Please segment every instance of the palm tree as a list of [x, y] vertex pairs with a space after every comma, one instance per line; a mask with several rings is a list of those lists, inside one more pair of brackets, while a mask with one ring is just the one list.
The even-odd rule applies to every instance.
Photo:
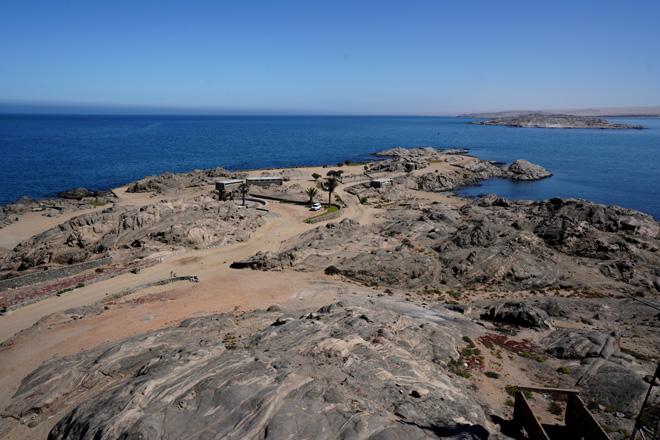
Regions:
[[331, 203], [331, 198], [332, 194], [339, 184], [339, 183], [334, 177], [330, 179], [329, 179], [326, 184], [326, 190], [329, 191], [329, 196], [328, 209], [330, 209]]
[[242, 198], [243, 206], [245, 206], [245, 197], [246, 195], [249, 191], [250, 186], [247, 182], [243, 183], [238, 187], [238, 189], [242, 195]]
[[309, 204], [312, 204], [313, 202], [313, 198], [318, 195], [318, 189], [314, 187], [310, 187], [305, 190], [305, 192], [309, 197]]

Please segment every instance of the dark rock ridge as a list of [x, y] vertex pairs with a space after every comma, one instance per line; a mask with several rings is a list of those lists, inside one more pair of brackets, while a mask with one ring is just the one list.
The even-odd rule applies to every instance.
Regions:
[[484, 319], [492, 320], [518, 326], [545, 330], [554, 328], [551, 319], [545, 311], [536, 307], [530, 305], [522, 301], [508, 301], [490, 307], [487, 312], [481, 317]]
[[565, 115], [552, 115], [528, 114], [512, 118], [498, 118], [481, 121], [476, 121], [470, 122], [470, 124], [483, 125], [494, 125], [516, 127], [550, 128], [567, 129], [644, 129], [648, 127], [618, 123], [598, 118], [589, 118], [577, 116]]
[[41, 421], [66, 408], [74, 408], [51, 429], [48, 439], [119, 438], [157, 438], [324, 439], [347, 438], [382, 439], [399, 438], [506, 439], [488, 419], [488, 409], [481, 405], [474, 386], [467, 380], [450, 374], [447, 364], [459, 357], [460, 333], [450, 327], [421, 322], [378, 307], [357, 306], [341, 302], [314, 311], [270, 312], [259, 311], [243, 314], [239, 321], [235, 315], [227, 314], [185, 320], [180, 326], [133, 337], [69, 357], [54, 358], [26, 377], [4, 413], [5, 417]]
[[117, 198], [116, 194], [111, 190], [98, 191], [94, 191], [83, 188], [79, 188], [71, 190], [63, 191], [57, 194], [58, 197], [66, 199], [71, 199], [80, 200], [91, 197], [96, 198], [113, 199]]
[[606, 206], [578, 199], [552, 199], [540, 202], [511, 201], [491, 195], [458, 208], [441, 204], [420, 206], [415, 209], [405, 206], [389, 208], [382, 223], [365, 227], [349, 219], [316, 228], [299, 236], [279, 253], [260, 254], [250, 259], [250, 267], [266, 270], [290, 268], [305, 271], [320, 271], [332, 265], [342, 275], [367, 285], [387, 285], [411, 287], [435, 286], [458, 287], [479, 286], [515, 289], [554, 286], [567, 286], [614, 294], [657, 295], [660, 291], [660, 224], [647, 214], [614, 206]]

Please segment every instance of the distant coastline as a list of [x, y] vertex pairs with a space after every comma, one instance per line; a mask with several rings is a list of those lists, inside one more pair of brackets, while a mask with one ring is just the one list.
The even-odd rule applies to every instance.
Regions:
[[601, 108], [577, 109], [551, 109], [535, 110], [531, 109], [525, 110], [514, 110], [466, 113], [457, 115], [457, 117], [478, 118], [493, 118], [516, 117], [528, 114], [543, 115], [562, 114], [574, 116], [608, 118], [660, 118], [660, 106], [650, 106], [646, 107], [623, 107]]
[[551, 115], [528, 114], [512, 118], [496, 118], [480, 121], [473, 121], [468, 124], [496, 126], [503, 126], [523, 128], [539, 128], [562, 129], [608, 129], [612, 130], [633, 129], [638, 130], [647, 129], [647, 127], [636, 125], [618, 123], [599, 118], [592, 118], [559, 114]]

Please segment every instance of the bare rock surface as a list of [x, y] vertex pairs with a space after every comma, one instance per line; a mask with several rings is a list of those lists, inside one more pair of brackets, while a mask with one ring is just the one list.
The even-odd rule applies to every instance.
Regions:
[[553, 176], [550, 172], [541, 166], [533, 164], [524, 159], [520, 159], [502, 169], [508, 178], [515, 180], [532, 181], [547, 178]]
[[645, 129], [646, 127], [635, 125], [617, 123], [598, 118], [590, 118], [578, 116], [566, 115], [527, 114], [511, 118], [498, 118], [481, 121], [470, 122], [470, 124], [483, 125], [494, 125], [516, 127], [550, 128], [563, 129]]
[[263, 224], [264, 220], [258, 211], [240, 208], [231, 202], [221, 202], [208, 195], [195, 198], [161, 202], [140, 207], [130, 206], [112, 206], [100, 211], [74, 217], [60, 225], [19, 244], [0, 261], [0, 272], [23, 271], [39, 266], [69, 264], [84, 261], [95, 255], [105, 255], [110, 252], [115, 252], [128, 258], [146, 256], [161, 248], [199, 247], [245, 240], [250, 232]]
[[552, 321], [545, 311], [527, 303], [522, 301], [506, 301], [506, 302], [491, 306], [487, 312], [482, 317], [483, 319], [492, 320], [518, 326], [526, 327], [545, 330], [554, 328]]
[[52, 429], [48, 439], [117, 438], [268, 438], [291, 439], [369, 438], [373, 439], [400, 438], [505, 439], [488, 419], [488, 409], [481, 404], [470, 381], [449, 374], [446, 365], [458, 357], [456, 332], [446, 325], [425, 323], [385, 308], [340, 302], [312, 311], [254, 311], [239, 317], [229, 314], [185, 320], [180, 326], [137, 336], [73, 356], [52, 359], [25, 378], [4, 416], [37, 421], [71, 408]]
[[165, 173], [161, 175], [147, 177], [138, 181], [130, 183], [127, 188], [127, 192], [134, 193], [150, 192], [155, 191], [161, 194], [170, 194], [174, 191], [192, 187], [197, 187], [214, 184], [218, 178], [240, 178], [245, 176], [245, 173], [238, 173], [229, 171], [223, 168], [218, 167], [213, 169], [201, 170], [197, 170], [187, 173]]
[[660, 290], [660, 241], [660, 224], [650, 216], [636, 211], [579, 200], [554, 199], [538, 202], [514, 201], [488, 196], [459, 208], [440, 204], [413, 209], [408, 206], [388, 210], [385, 220], [377, 225], [363, 226], [351, 220], [320, 226], [286, 243], [279, 254], [268, 253], [257, 256], [253, 268], [274, 269], [292, 268], [305, 271], [318, 271], [333, 266], [338, 273], [365, 284], [395, 285], [408, 287], [433, 286], [484, 286], [511, 289], [567, 286], [607, 293], [659, 294]]

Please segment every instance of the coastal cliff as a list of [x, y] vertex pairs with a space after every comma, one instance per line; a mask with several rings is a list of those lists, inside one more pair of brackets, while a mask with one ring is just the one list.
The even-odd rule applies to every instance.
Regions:
[[529, 114], [511, 118], [506, 117], [491, 119], [483, 121], [474, 121], [469, 123], [476, 125], [490, 125], [515, 127], [536, 128], [575, 129], [637, 129], [639, 130], [647, 128], [642, 126], [618, 123], [598, 118], [590, 118], [568, 115], [556, 115]]

